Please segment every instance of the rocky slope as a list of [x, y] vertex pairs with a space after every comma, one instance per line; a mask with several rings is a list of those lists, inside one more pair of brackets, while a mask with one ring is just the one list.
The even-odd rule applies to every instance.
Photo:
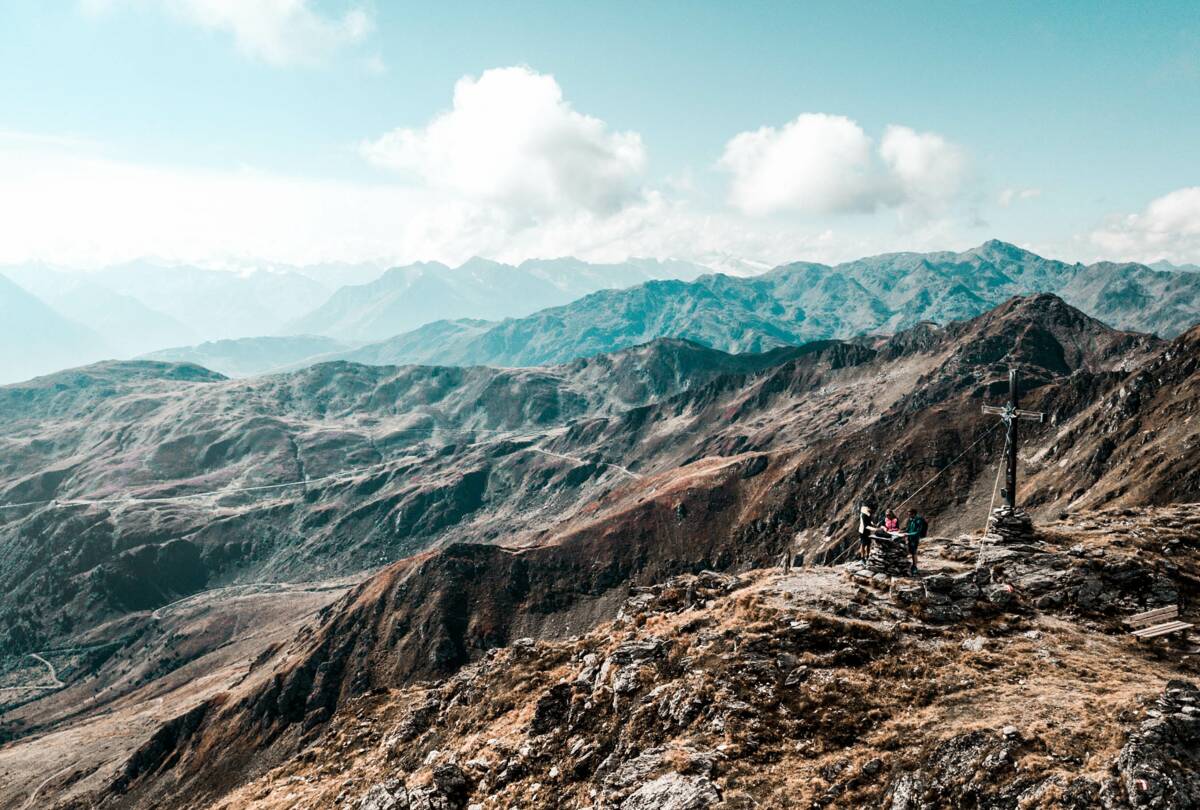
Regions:
[[[46, 501], [0, 513], [4, 629], [7, 642], [24, 650], [123, 612], [149, 610], [207, 586], [357, 573], [432, 546], [468, 541], [517, 547], [559, 542], [566, 537], [616, 538], [655, 557], [686, 527], [700, 527], [704, 537], [669, 560], [676, 568], [715, 563], [733, 550], [744, 559], [765, 559], [799, 530], [818, 543], [839, 540], [851, 507], [862, 497], [902, 499], [975, 442], [974, 453], [946, 470], [944, 484], [921, 498], [931, 516], [954, 524], [981, 520], [960, 513], [989, 482], [1000, 433], [979, 418], [979, 404], [1003, 395], [997, 381], [1009, 361], [1023, 366], [1030, 404], [1050, 413], [1031, 448], [1120, 385], [1129, 369], [1162, 350], [1154, 339], [1111, 330], [1049, 297], [1016, 300], [976, 320], [947, 327], [922, 326], [887, 339], [819, 343], [760, 355], [732, 356], [675, 340], [549, 369], [378, 368], [338, 362], [263, 380], [229, 381], [194, 366], [144, 363], [100, 366], [0, 389], [5, 504]], [[1155, 465], [1144, 472], [1144, 485], [1188, 493], [1191, 478], [1159, 482], [1171, 469]], [[1058, 503], [1036, 481], [1033, 502]], [[1183, 337], [1167, 351], [1195, 351]]]
[[[818, 562], [842, 551], [861, 499], [896, 505], [913, 494], [944, 537], [980, 527], [992, 492], [1002, 435], [978, 407], [1003, 398], [1007, 366], [1018, 365], [1028, 386], [1025, 405], [1049, 416], [1026, 432], [1024, 497], [1043, 520], [1104, 502], [1140, 507], [1145, 492], [1168, 491], [1173, 502], [1200, 500], [1181, 469], [1139, 452], [1145, 430], [1172, 428], [1172, 441], [1191, 448], [1197, 427], [1186, 418], [1196, 380], [1196, 342], [1191, 332], [1169, 343], [1107, 327], [1048, 295], [1013, 300], [973, 320], [945, 326], [921, 324], [894, 336], [820, 342], [763, 355], [732, 356], [680, 341], [657, 342], [630, 351], [543, 369], [375, 368], [339, 362], [261, 380], [231, 381], [191, 365], [111, 364], [0, 389], [5, 501], [54, 497], [61, 503], [3, 511], [0, 534], [6, 650], [35, 653], [98, 646], [108, 657], [68, 674], [65, 694], [90, 676], [120, 686], [99, 702], [65, 707], [54, 690], [34, 701], [27, 686], [6, 716], [20, 720], [12, 755], [36, 760], [37, 743], [164, 697], [178, 720], [162, 728], [151, 744], [198, 766], [208, 762], [196, 744], [234, 757], [217, 771], [232, 781], [205, 787], [218, 793], [294, 754], [304, 735], [319, 732], [367, 689], [406, 689], [420, 679], [443, 678], [526, 635], [550, 640], [579, 634], [615, 615], [631, 584], [650, 585], [702, 569], [745, 570], [767, 565], [793, 544]], [[224, 588], [228, 603], [246, 588], [346, 574], [354, 579], [396, 559], [286, 647], [264, 645], [184, 700], [154, 686], [181, 668], [156, 652], [150, 682], [123, 681], [144, 648], [167, 650], [169, 603]], [[1107, 442], [1134, 488], [1076, 492], [1077, 460]], [[159, 784], [157, 775], [175, 764], [149, 750], [125, 771], [131, 798], [196, 776], [185, 768]], [[298, 490], [230, 492], [201, 499], [161, 500], [212, 486], [263, 485], [297, 478], [309, 482]], [[110, 753], [94, 762], [69, 790], [93, 790], [117, 768]], [[1125, 402], [1139, 430], [1099, 417], [1104, 402]], [[1132, 401], [1120, 393], [1150, 370], [1161, 384]], [[131, 491], [141, 500], [91, 504], [86, 498]], [[205, 635], [231, 642], [242, 620]], [[1181, 594], [1188, 588], [1184, 574], [1169, 577]], [[220, 735], [219, 728], [237, 728], [236, 745]], [[1146, 585], [1136, 576], [1117, 589]]]
[[[1161, 654], [1130, 639], [1120, 620], [1133, 611], [1195, 598], [1200, 582], [1197, 509], [1193, 504], [1167, 509], [1104, 511], [1044, 528], [1031, 544], [990, 548], [981, 567], [975, 537], [927, 543], [923, 578], [860, 582], [839, 569], [685, 575], [631, 590], [611, 623], [513, 640], [447, 677], [419, 681], [367, 652], [371, 647], [404, 657], [395, 627], [416, 621], [395, 613], [419, 602], [401, 583], [417, 581], [403, 567], [385, 572], [327, 612], [312, 636], [299, 639], [269, 674], [164, 726], [101, 794], [103, 807], [148, 806], [164, 800], [181, 807], [260, 808], [651, 808], [821, 807], [1188, 808], [1200, 800], [1200, 671], [1195, 654]], [[466, 597], [467, 622], [487, 624], [473, 597]]]
[[1015, 295], [1049, 292], [1114, 327], [1174, 336], [1200, 320], [1200, 276], [1184, 271], [1158, 270], [1135, 264], [1100, 263], [1088, 266], [1052, 261], [994, 239], [965, 253], [887, 254], [832, 266], [804, 262], [785, 265], [753, 278], [707, 275], [692, 282], [655, 280], [629, 289], [598, 292], [570, 304], [495, 325], [481, 334], [464, 331], [436, 345], [402, 336], [372, 350], [376, 359], [394, 363], [423, 362], [525, 366], [558, 362], [609, 351], [667, 335], [734, 352], [757, 351], [816, 340], [901, 330], [926, 320], [942, 323], [973, 317]]
[[231, 381], [197, 366], [148, 362], [104, 364], [0, 389], [3, 504], [38, 503], [0, 511], [0, 579], [9, 593], [0, 603], [5, 642], [20, 648], [121, 612], [151, 609], [204, 587], [251, 579], [279, 579], [361, 571], [420, 549], [446, 535], [494, 541], [514, 527], [535, 528], [628, 477], [618, 465], [563, 456], [570, 447], [530, 449], [575, 422], [626, 412], [720, 377], [752, 374], [781, 362], [788, 354], [735, 357], [678, 341], [663, 342], [553, 369], [519, 370], [370, 367], [339, 362], [259, 381]]

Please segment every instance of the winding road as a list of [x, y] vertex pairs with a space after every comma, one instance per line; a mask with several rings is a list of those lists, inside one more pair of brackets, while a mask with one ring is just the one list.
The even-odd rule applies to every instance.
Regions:
[[47, 667], [50, 673], [52, 684], [41, 688], [53, 688], [55, 689], [64, 687], [65, 685], [58, 677], [56, 669], [52, 663], [37, 653], [31, 653], [29, 656], [39, 661]]
[[7, 687], [1, 687], [0, 691], [22, 691], [31, 689], [52, 690], [63, 688], [67, 685], [59, 679], [56, 669], [52, 663], [37, 653], [30, 653], [28, 656], [35, 659], [47, 667], [50, 673], [52, 683], [48, 684], [41, 684]]

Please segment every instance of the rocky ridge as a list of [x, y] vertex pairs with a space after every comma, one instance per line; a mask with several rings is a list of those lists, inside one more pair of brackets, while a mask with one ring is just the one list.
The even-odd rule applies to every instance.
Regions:
[[[974, 565], [978, 541], [932, 540], [924, 576], [859, 585], [852, 568], [689, 574], [631, 592], [613, 622], [561, 640], [518, 639], [445, 678], [362, 691], [296, 741], [294, 752], [218, 800], [197, 795], [192, 805], [225, 808], [599, 808], [886, 807], [903, 810], [956, 806], [1007, 808], [1187, 808], [1195, 801], [1200, 667], [1194, 654], [1158, 652], [1127, 637], [1120, 620], [1132, 610], [1193, 598], [1198, 591], [1195, 506], [1144, 511], [1118, 510], [1094, 514], [1091, 529], [1063, 522], [1039, 532], [1030, 550], [1005, 545]], [[122, 782], [113, 806], [139, 806], [178, 776], [179, 767]], [[195, 765], [192, 755], [177, 749], [165, 761]]]

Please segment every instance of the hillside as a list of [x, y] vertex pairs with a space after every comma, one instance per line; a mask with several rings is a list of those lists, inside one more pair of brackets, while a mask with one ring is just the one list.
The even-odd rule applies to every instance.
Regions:
[[[1049, 416], [1025, 432], [1022, 498], [1045, 523], [1067, 514], [1071, 532], [1083, 531], [1096, 509], [1199, 501], [1189, 454], [1197, 445], [1194, 406], [1199, 347], [1192, 332], [1170, 342], [1112, 329], [1048, 295], [1014, 299], [972, 320], [940, 326], [924, 323], [894, 335], [819, 342], [759, 355], [730, 355], [683, 341], [657, 341], [628, 351], [535, 369], [373, 367], [341, 362], [255, 380], [228, 380], [192, 365], [108, 364], [0, 389], [4, 501], [60, 500], [0, 512], [0, 601], [8, 651], [37, 654], [57, 665], [65, 688], [46, 688], [34, 657], [9, 657], [0, 673], [15, 683], [0, 731], [16, 740], [0, 752], [0, 779], [25, 780], [44, 749], [73, 740], [75, 769], [51, 776], [47, 798], [118, 789], [132, 791], [114, 806], [150, 806], [182, 779], [190, 796], [215, 797], [286, 763], [321, 734], [342, 734], [372, 690], [409, 690], [425, 679], [445, 679], [525, 636], [552, 641], [586, 633], [616, 616], [631, 586], [648, 586], [701, 570], [746, 571], [768, 565], [793, 545], [814, 562], [836, 557], [853, 530], [853, 509], [864, 498], [897, 505], [914, 492], [940, 538], [979, 531], [990, 499], [1003, 437], [979, 405], [1002, 399], [1006, 368], [1017, 364], [1026, 383], [1025, 405]], [[1145, 580], [1129, 574], [1104, 617], [1143, 604]], [[110, 724], [136, 715], [139, 730], [114, 750]], [[1180, 461], [1166, 464], [1145, 435], [1161, 430]], [[1182, 593], [1192, 593], [1191, 569], [1157, 569]], [[284, 796], [272, 780], [230, 806]], [[288, 482], [299, 486], [190, 496], [188, 492]], [[1110, 465], [1080, 461], [1104, 456], [1131, 487], [1109, 486]], [[1165, 684], [1166, 669], [1142, 669], [1148, 683]], [[1045, 558], [1045, 570], [1060, 571], [1069, 554]], [[357, 803], [369, 783], [340, 786]], [[1140, 375], [1162, 383], [1130, 396]], [[225, 775], [221, 783], [195, 781], [198, 773]], [[362, 779], [378, 773], [367, 756]]]
[[[1200, 801], [1199, 668], [1194, 656], [1160, 655], [1130, 639], [1120, 617], [1144, 608], [1195, 598], [1199, 581], [1196, 504], [1130, 515], [1128, 510], [1100, 511], [1083, 522], [1055, 522], [1027, 546], [989, 548], [988, 566], [978, 570], [974, 538], [930, 540], [924, 579], [881, 584], [829, 568], [684, 575], [628, 591], [611, 607], [617, 617], [598, 626], [539, 627], [448, 675], [417, 681], [397, 667], [393, 640], [411, 621], [429, 622], [431, 610], [454, 610], [476, 632], [545, 592], [535, 580], [526, 592], [513, 591], [517, 566], [470, 546], [447, 549], [444, 568], [400, 566], [385, 571], [323, 612], [320, 622], [231, 690], [164, 725], [97, 794], [116, 806], [250, 808], [581, 807], [640, 809], [756, 806], [1092, 808], [1188, 808]], [[947, 620], [947, 603], [962, 617]]]
[[923, 321], [942, 323], [973, 317], [1015, 295], [1049, 292], [1114, 327], [1174, 336], [1200, 320], [1200, 275], [1180, 270], [1155, 270], [1138, 264], [1065, 264], [994, 240], [962, 253], [892, 253], [832, 266], [809, 263], [788, 264], [749, 279], [710, 274], [692, 282], [652, 281], [629, 289], [600, 291], [574, 302], [494, 325], [482, 333], [462, 332], [436, 344], [401, 337], [366, 350], [379, 361], [396, 363], [421, 362], [523, 366], [558, 363], [672, 335], [731, 352], [757, 351], [818, 340], [905, 329]]
[[[10, 644], [40, 644], [57, 621], [70, 627], [160, 604], [204, 587], [259, 579], [282, 580], [351, 572], [455, 540], [532, 546], [579, 531], [658, 531], [643, 499], [646, 486], [660, 496], [682, 480], [706, 481], [679, 509], [711, 515], [712, 542], [731, 543], [748, 531], [768, 544], [780, 542], [789, 527], [816, 530], [870, 491], [912, 486], [980, 433], [978, 406], [1008, 361], [1024, 366], [1031, 403], [1053, 414], [1043, 436], [1119, 386], [1126, 373], [1160, 350], [1152, 338], [1114, 331], [1049, 297], [1016, 300], [978, 319], [941, 328], [926, 326], [874, 341], [816, 343], [760, 355], [729, 355], [680, 341], [661, 341], [621, 353], [538, 369], [379, 367], [330, 362], [288, 375], [231, 381], [194, 366], [145, 362], [108, 364], [0, 389], [2, 502], [63, 501], [5, 512], [0, 529], [4, 623]], [[994, 439], [981, 446], [983, 455], [950, 471], [958, 494], [932, 493], [926, 505], [934, 514], [967, 500], [997, 447]], [[705, 492], [732, 485], [724, 504], [748, 498], [763, 521], [736, 510], [718, 519]], [[1168, 470], [1151, 467], [1147, 487]], [[256, 486], [290, 485], [256, 495]]]

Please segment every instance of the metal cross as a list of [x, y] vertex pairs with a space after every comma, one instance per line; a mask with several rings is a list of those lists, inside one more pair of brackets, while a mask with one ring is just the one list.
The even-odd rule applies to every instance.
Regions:
[[1009, 401], [1004, 407], [984, 405], [981, 411], [985, 414], [1000, 416], [1007, 429], [1006, 436], [1007, 462], [1004, 495], [1007, 505], [1011, 508], [1016, 507], [1016, 498], [1017, 482], [1016, 478], [1018, 439], [1017, 425], [1020, 420], [1044, 422], [1044, 413], [1023, 410], [1018, 407], [1019, 402], [1018, 373], [1016, 368], [1009, 368]]

